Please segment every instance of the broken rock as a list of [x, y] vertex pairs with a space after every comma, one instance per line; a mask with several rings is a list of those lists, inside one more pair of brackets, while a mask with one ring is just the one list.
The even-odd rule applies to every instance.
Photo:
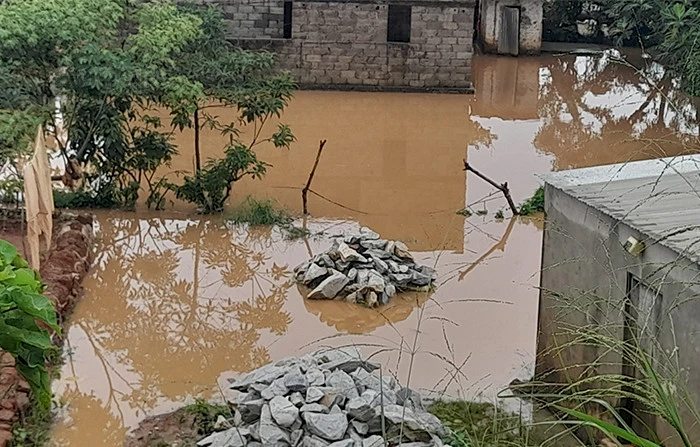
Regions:
[[333, 441], [342, 439], [348, 427], [348, 422], [347, 417], [344, 413], [326, 414], [312, 413], [308, 412], [304, 414], [304, 419], [310, 433], [318, 436], [324, 439]]
[[335, 270], [331, 270], [331, 275], [320, 283], [316, 288], [309, 293], [308, 298], [311, 299], [332, 299], [336, 297], [349, 282], [347, 276]]

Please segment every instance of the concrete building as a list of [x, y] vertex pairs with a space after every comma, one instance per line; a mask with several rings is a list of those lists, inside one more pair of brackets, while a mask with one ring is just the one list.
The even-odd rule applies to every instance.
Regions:
[[[581, 344], [567, 345], [576, 337], [575, 330], [585, 326], [619, 340], [637, 340], [661, 372], [677, 365], [697, 406], [700, 402], [700, 230], [700, 156], [696, 155], [556, 172], [543, 176], [545, 183], [546, 222], [543, 242], [537, 374], [548, 382], [569, 383], [583, 377], [607, 373], [637, 376], [639, 372], [629, 358]], [[639, 407], [629, 401], [621, 400], [612, 404], [638, 414]], [[692, 439], [700, 439], [700, 427], [686, 420]], [[669, 434], [657, 420], [645, 420], [663, 436]], [[632, 426], [643, 432], [641, 425], [635, 422]]]
[[480, 0], [478, 8], [478, 18], [477, 27], [478, 39], [484, 51], [489, 53], [508, 54], [515, 56], [522, 54], [538, 54], [541, 48], [542, 40], [543, 0]]
[[242, 47], [253, 49], [270, 49], [278, 54], [280, 67], [290, 71], [302, 86], [371, 90], [472, 91], [471, 62], [473, 50], [474, 16], [474, 0], [405, 0], [396, 2], [361, 0], [202, 0], [222, 7], [228, 23], [228, 37]]

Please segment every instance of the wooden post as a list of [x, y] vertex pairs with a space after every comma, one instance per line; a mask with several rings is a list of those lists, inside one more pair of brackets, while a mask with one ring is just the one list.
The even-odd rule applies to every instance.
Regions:
[[199, 108], [196, 108], [194, 112], [194, 141], [195, 163], [195, 174], [201, 170], [200, 142], [200, 135], [199, 112]]
[[307, 203], [307, 195], [309, 190], [323, 150], [327, 140], [321, 140], [319, 146], [315, 161], [306, 184], [302, 191], [303, 212], [304, 216], [308, 214]]

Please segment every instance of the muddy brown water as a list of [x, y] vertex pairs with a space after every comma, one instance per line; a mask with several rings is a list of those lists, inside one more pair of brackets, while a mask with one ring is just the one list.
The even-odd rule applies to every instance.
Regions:
[[[684, 115], [694, 115], [694, 107], [672, 91], [655, 91], [629, 69], [594, 57], [474, 58], [476, 96], [299, 91], [282, 118], [299, 138], [290, 151], [261, 147], [259, 156], [273, 165], [264, 181], [246, 181], [236, 186], [234, 203], [249, 194], [272, 197], [282, 206], [299, 212], [301, 204], [299, 188], [304, 184], [321, 138], [329, 140], [312, 187], [326, 198], [311, 196], [309, 228], [325, 236], [288, 242], [278, 230], [228, 227], [220, 217], [199, 218], [183, 203], [166, 213], [100, 212], [96, 262], [67, 332], [66, 362], [54, 389], [63, 407], [54, 435], [54, 446], [120, 446], [129, 429], [146, 416], [168, 411], [197, 396], [213, 397], [228, 378], [280, 358], [331, 345], [354, 344], [383, 361], [387, 369], [413, 388], [456, 396], [491, 399], [514, 378], [529, 379], [534, 369], [542, 217], [496, 220], [493, 213], [507, 206], [484, 182], [462, 171], [463, 158], [498, 181], [508, 181], [517, 203], [528, 197], [539, 184], [535, 175], [553, 170], [678, 154], [694, 150], [696, 129]], [[408, 294], [375, 311], [339, 302], [306, 301], [290, 277], [293, 267], [329, 246], [329, 236], [366, 225], [386, 238], [404, 240], [420, 261], [438, 266], [438, 288], [433, 294]], [[192, 169], [191, 134], [177, 135], [182, 152], [171, 169]], [[207, 156], [217, 156], [224, 140], [212, 133], [205, 133], [202, 146]], [[488, 215], [465, 218], [454, 212], [472, 204], [474, 210], [487, 209]]]

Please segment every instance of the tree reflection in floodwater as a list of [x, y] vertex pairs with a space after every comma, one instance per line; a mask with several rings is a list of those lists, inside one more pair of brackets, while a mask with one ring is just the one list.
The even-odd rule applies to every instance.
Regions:
[[[194, 383], [208, 389], [213, 385], [212, 362], [243, 373], [270, 362], [268, 348], [260, 342], [261, 334], [268, 333], [278, 337], [285, 334], [291, 321], [290, 313], [283, 309], [290, 284], [291, 271], [288, 265], [269, 261], [275, 238], [268, 234], [229, 230], [224, 223], [213, 220], [188, 221], [157, 218], [145, 219], [112, 217], [101, 220], [101, 241], [91, 277], [86, 283], [86, 295], [101, 302], [99, 306], [84, 306], [85, 312], [78, 312], [69, 333], [90, 345], [90, 369], [95, 368], [95, 379], [107, 381], [108, 396], [102, 399], [102, 405], [109, 406], [111, 414], [123, 419], [122, 406], [126, 405], [141, 415], [155, 407], [163, 400], [183, 399], [181, 383]], [[76, 382], [64, 382], [65, 389], [61, 394], [63, 400], [76, 404], [84, 397], [91, 398]], [[73, 374], [72, 361], [69, 357], [64, 373]]]
[[[538, 109], [543, 123], [533, 142], [537, 148], [556, 156], [555, 167], [559, 169], [613, 163], [628, 160], [634, 160], [677, 155], [699, 151], [697, 111], [692, 99], [680, 93], [674, 80], [659, 64], [632, 57], [624, 61], [609, 52], [598, 58], [572, 56], [554, 59], [540, 70]], [[640, 66], [638, 73], [633, 66]]]
[[[676, 155], [699, 151], [698, 100], [684, 95], [678, 88], [678, 82], [658, 64], [645, 60], [635, 53], [627, 54], [623, 60], [618, 52], [606, 52], [599, 56], [565, 55], [544, 55], [538, 58], [507, 59], [484, 55], [474, 58], [476, 95], [472, 118], [497, 137], [489, 149], [494, 152], [515, 152], [514, 141], [522, 145], [526, 140], [539, 152], [551, 158], [551, 169], [557, 170]], [[476, 166], [484, 164], [478, 154], [484, 147], [471, 146], [467, 159]]]

